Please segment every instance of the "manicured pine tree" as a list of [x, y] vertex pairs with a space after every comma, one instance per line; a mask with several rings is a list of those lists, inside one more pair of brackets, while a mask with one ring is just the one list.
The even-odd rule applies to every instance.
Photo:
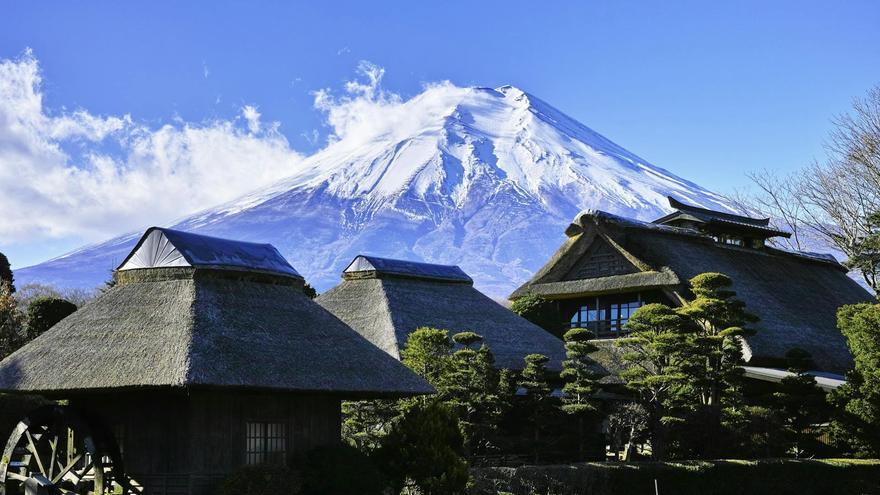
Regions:
[[820, 422], [824, 416], [825, 404], [825, 395], [816, 385], [815, 377], [806, 373], [811, 360], [810, 354], [804, 350], [795, 348], [785, 353], [789, 364], [788, 369], [793, 375], [784, 377], [781, 381], [779, 391], [773, 394], [774, 401], [783, 423], [787, 450], [796, 457], [803, 457], [815, 445], [818, 433], [811, 430], [811, 426]]
[[552, 390], [548, 380], [546, 364], [550, 361], [547, 356], [540, 354], [529, 354], [524, 358], [526, 365], [522, 372], [519, 386], [525, 390], [525, 399], [524, 404], [528, 421], [533, 433], [533, 451], [534, 461], [538, 463], [541, 449], [541, 434], [545, 423], [549, 418], [553, 409], [552, 398], [551, 394]]
[[690, 320], [668, 306], [654, 303], [642, 306], [628, 320], [626, 328], [630, 333], [628, 337], [617, 341], [617, 345], [624, 349], [623, 360], [630, 366], [620, 374], [627, 382], [627, 387], [636, 392], [639, 402], [647, 413], [647, 420], [653, 459], [664, 460], [667, 450], [669, 424], [684, 421], [681, 413], [690, 398], [690, 390], [686, 385], [688, 374], [701, 370], [694, 366], [695, 348], [692, 337], [695, 329]]
[[387, 434], [395, 420], [399, 419], [399, 404], [397, 400], [381, 399], [360, 401], [346, 401], [342, 403], [342, 439], [363, 452], [372, 452], [380, 446], [382, 438]]
[[427, 327], [421, 327], [409, 334], [405, 345], [401, 352], [401, 362], [409, 368], [424, 378], [437, 389], [439, 398], [445, 399], [446, 390], [449, 385], [448, 377], [452, 363], [451, 355], [453, 344], [449, 337], [448, 331]]
[[599, 349], [590, 342], [594, 334], [585, 328], [575, 328], [566, 332], [564, 336], [566, 352], [566, 358], [563, 362], [563, 369], [560, 376], [565, 382], [562, 391], [563, 395], [561, 408], [564, 413], [576, 419], [578, 427], [578, 448], [579, 460], [584, 460], [586, 456], [586, 435], [585, 426], [589, 418], [598, 412], [598, 403], [594, 396], [599, 390], [597, 379], [597, 375], [594, 370], [595, 363], [589, 355]]
[[0, 283], [6, 282], [9, 286], [9, 291], [13, 294], [16, 290], [14, 284], [14, 277], [12, 269], [7, 257], [0, 251]]
[[700, 357], [700, 366], [692, 373], [688, 373], [689, 384], [695, 388], [701, 406], [697, 412], [708, 431], [703, 442], [704, 455], [714, 456], [722, 422], [722, 408], [738, 403], [740, 398], [743, 356], [741, 340], [743, 336], [753, 334], [753, 330], [747, 329], [746, 324], [758, 321], [757, 317], [747, 312], [744, 303], [736, 298], [736, 293], [731, 290], [732, 280], [724, 274], [710, 272], [698, 275], [690, 280], [691, 290], [695, 298], [680, 309], [680, 313], [689, 317], [698, 325], [695, 339], [696, 355]]
[[844, 335], [854, 359], [854, 369], [847, 373], [846, 382], [830, 394], [829, 399], [834, 408], [832, 427], [834, 436], [838, 443], [848, 446], [851, 451], [862, 457], [880, 457], [880, 304], [858, 304], [844, 306], [837, 311], [838, 326]]
[[490, 448], [497, 430], [500, 410], [498, 390], [499, 383], [498, 374], [494, 368], [494, 357], [483, 341], [483, 337], [473, 332], [462, 332], [454, 335], [451, 340], [460, 346], [452, 355], [452, 366], [446, 389], [447, 401], [458, 414], [463, 430], [467, 452], [471, 455], [486, 453]]
[[435, 398], [418, 397], [409, 399], [387, 400], [352, 401], [343, 403], [342, 408], [343, 417], [342, 430], [343, 438], [351, 444], [364, 451], [369, 451], [376, 448], [390, 429], [409, 409], [422, 406], [430, 400], [448, 401], [452, 362], [451, 355], [452, 345], [447, 331], [426, 327], [421, 327], [410, 334], [401, 352], [402, 363], [427, 380], [437, 391]]

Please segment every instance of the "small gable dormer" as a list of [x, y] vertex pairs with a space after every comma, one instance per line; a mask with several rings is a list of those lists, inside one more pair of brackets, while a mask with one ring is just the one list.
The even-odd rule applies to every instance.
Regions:
[[677, 210], [652, 222], [655, 224], [666, 225], [698, 231], [713, 238], [719, 243], [750, 248], [762, 248], [765, 244], [767, 239], [774, 237], [791, 237], [790, 233], [779, 230], [769, 226], [770, 218], [755, 218], [707, 209], [686, 204], [681, 202], [670, 196], [668, 198], [670, 206]]

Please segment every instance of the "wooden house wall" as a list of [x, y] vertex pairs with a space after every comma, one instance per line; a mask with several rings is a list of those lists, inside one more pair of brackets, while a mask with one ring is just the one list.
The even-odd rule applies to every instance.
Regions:
[[122, 449], [126, 472], [145, 489], [146, 494], [165, 495], [204, 494], [213, 493], [218, 483], [230, 473], [245, 464], [246, 437], [245, 424], [250, 421], [285, 423], [287, 430], [287, 463], [294, 467], [298, 456], [317, 446], [339, 442], [341, 433], [340, 399], [334, 397], [306, 395], [245, 393], [194, 392], [190, 394], [176, 393], [156, 393], [120, 394], [75, 399], [72, 403], [99, 413], [115, 431]]

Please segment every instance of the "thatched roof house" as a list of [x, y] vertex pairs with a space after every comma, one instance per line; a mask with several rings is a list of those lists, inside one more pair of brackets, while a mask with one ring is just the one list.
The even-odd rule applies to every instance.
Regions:
[[115, 286], [0, 363], [0, 391], [36, 393], [69, 400], [71, 405], [99, 416], [124, 447], [126, 472], [151, 493], [201, 493], [211, 493], [218, 480], [240, 465], [272, 462], [291, 463], [295, 453], [340, 440], [341, 399], [395, 397], [431, 393], [430, 385], [303, 294], [303, 277], [270, 245], [231, 241], [152, 227], [114, 274]]
[[0, 390], [42, 393], [153, 387], [218, 387], [388, 395], [418, 394], [431, 391], [425, 383], [302, 293], [303, 279], [272, 245], [231, 241], [152, 227], [114, 274], [117, 285], [0, 363]]
[[768, 219], [756, 219], [689, 206], [669, 198], [677, 211], [650, 224], [598, 211], [580, 213], [566, 231], [568, 238], [548, 262], [527, 282], [511, 294], [511, 300], [528, 293], [541, 295], [555, 302], [559, 311], [561, 327], [592, 327], [600, 338], [612, 338], [620, 334], [629, 315], [647, 301], [677, 305], [690, 298], [686, 281], [702, 272], [721, 272], [731, 277], [738, 296], [761, 321], [755, 325], [758, 332], [747, 339], [744, 355], [752, 366], [784, 366], [782, 359], [788, 350], [797, 347], [810, 352], [817, 369], [840, 373], [850, 368], [852, 361], [843, 337], [836, 327], [836, 310], [842, 305], [872, 300], [871, 295], [846, 275], [848, 271], [830, 256], [786, 251], [765, 245], [765, 239], [784, 233], [768, 227]]
[[420, 263], [367, 256], [357, 256], [343, 272], [341, 284], [317, 297], [317, 302], [393, 357], [400, 359], [400, 352], [410, 332], [423, 326], [445, 329], [453, 333], [464, 331], [472, 331], [482, 335], [495, 356], [497, 365], [502, 368], [523, 369], [525, 356], [531, 353], [541, 353], [551, 358], [548, 368], [559, 370], [564, 356], [564, 345], [559, 339], [500, 305], [474, 288], [472, 279], [458, 267]]

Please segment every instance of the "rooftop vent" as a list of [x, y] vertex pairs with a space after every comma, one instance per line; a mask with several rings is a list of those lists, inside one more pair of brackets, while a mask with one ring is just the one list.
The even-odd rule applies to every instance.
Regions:
[[472, 284], [473, 280], [458, 266], [432, 264], [402, 260], [381, 258], [372, 256], [358, 255], [343, 272], [343, 278], [368, 278], [386, 275], [457, 282]]
[[272, 245], [231, 240], [201, 235], [158, 227], [151, 227], [145, 233], [132, 251], [118, 268], [119, 271], [172, 267], [187, 267], [225, 269], [262, 272], [300, 278], [301, 276]]

